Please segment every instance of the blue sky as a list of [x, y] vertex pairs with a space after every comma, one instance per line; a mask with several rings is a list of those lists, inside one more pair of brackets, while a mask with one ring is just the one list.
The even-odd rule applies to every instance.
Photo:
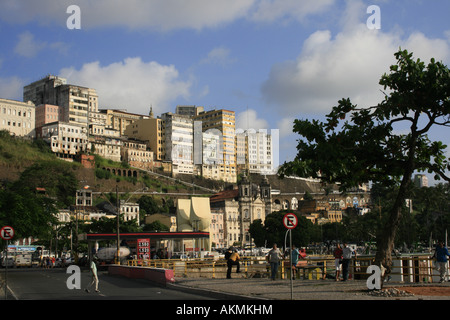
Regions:
[[[280, 129], [280, 163], [293, 158], [296, 153], [296, 136], [292, 134], [292, 120], [298, 118], [319, 118], [327, 114], [340, 98], [349, 97], [358, 105], [365, 106], [380, 102], [382, 98], [378, 80], [394, 61], [394, 52], [400, 47], [413, 51], [416, 57], [428, 61], [432, 56], [450, 65], [450, 0], [410, 0], [406, 1], [380, 0], [225, 0], [133, 0], [129, 1], [107, 0], [0, 0], [0, 32], [2, 46], [0, 52], [0, 97], [21, 100], [23, 86], [48, 74], [60, 75], [67, 78], [69, 83], [95, 88], [99, 92], [100, 108], [122, 108], [134, 113], [147, 114], [151, 104], [156, 115], [175, 110], [175, 106], [189, 104], [203, 106], [207, 109], [222, 108], [235, 110], [237, 118], [237, 127]], [[71, 15], [66, 12], [70, 4], [80, 7], [81, 30], [69, 30], [66, 24]], [[380, 7], [381, 30], [370, 30], [365, 22], [372, 15], [366, 11], [371, 4]], [[440, 130], [433, 133], [432, 139], [440, 139], [450, 145], [445, 131]]]

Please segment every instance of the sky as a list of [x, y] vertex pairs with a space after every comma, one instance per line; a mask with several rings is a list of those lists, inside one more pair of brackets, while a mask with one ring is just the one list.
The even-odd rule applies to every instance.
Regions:
[[[432, 57], [450, 66], [450, 1], [445, 0], [160, 0], [0, 0], [0, 97], [22, 101], [23, 86], [51, 74], [66, 78], [70, 84], [94, 88], [98, 91], [100, 109], [116, 108], [147, 115], [151, 106], [155, 115], [175, 111], [176, 105], [198, 105], [207, 109], [228, 109], [236, 112], [236, 128], [279, 130], [279, 164], [295, 158], [297, 135], [292, 132], [293, 119], [322, 119], [341, 98], [349, 98], [361, 107], [377, 104], [384, 99], [378, 81], [395, 61], [394, 54], [400, 47], [414, 53], [414, 57], [428, 62]], [[436, 130], [429, 136], [450, 145], [448, 131]], [[74, 4], [80, 10], [71, 10]]]

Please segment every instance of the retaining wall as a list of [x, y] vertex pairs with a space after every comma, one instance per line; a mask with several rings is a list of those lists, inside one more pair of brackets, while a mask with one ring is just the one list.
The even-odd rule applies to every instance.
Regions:
[[129, 278], [136, 279], [144, 279], [155, 283], [159, 285], [165, 286], [169, 283], [174, 283], [175, 281], [173, 270], [167, 269], [158, 268], [140, 267], [136, 267], [116, 265], [112, 265], [108, 267], [108, 273], [111, 275], [117, 275]]

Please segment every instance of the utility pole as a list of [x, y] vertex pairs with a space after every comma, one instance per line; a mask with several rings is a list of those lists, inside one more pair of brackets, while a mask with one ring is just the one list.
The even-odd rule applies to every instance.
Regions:
[[117, 258], [116, 262], [119, 266], [120, 264], [120, 241], [119, 226], [120, 208], [120, 202], [118, 194], [118, 185], [116, 185], [116, 202], [117, 220]]

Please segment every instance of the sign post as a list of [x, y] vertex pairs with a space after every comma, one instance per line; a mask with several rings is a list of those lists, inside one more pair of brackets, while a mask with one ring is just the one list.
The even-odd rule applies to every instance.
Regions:
[[290, 271], [291, 296], [291, 300], [293, 300], [293, 276], [292, 255], [292, 229], [293, 229], [297, 226], [298, 222], [297, 216], [293, 213], [289, 213], [284, 216], [283, 221], [284, 226], [287, 228], [290, 235], [290, 267], [291, 273]]
[[11, 240], [14, 236], [14, 230], [12, 227], [8, 226], [5, 226], [0, 229], [0, 235], [2, 239], [6, 240], [6, 252], [5, 271], [5, 285], [4, 283], [5, 289], [5, 300], [7, 300], [7, 278], [8, 258], [8, 250], [9, 240]]

